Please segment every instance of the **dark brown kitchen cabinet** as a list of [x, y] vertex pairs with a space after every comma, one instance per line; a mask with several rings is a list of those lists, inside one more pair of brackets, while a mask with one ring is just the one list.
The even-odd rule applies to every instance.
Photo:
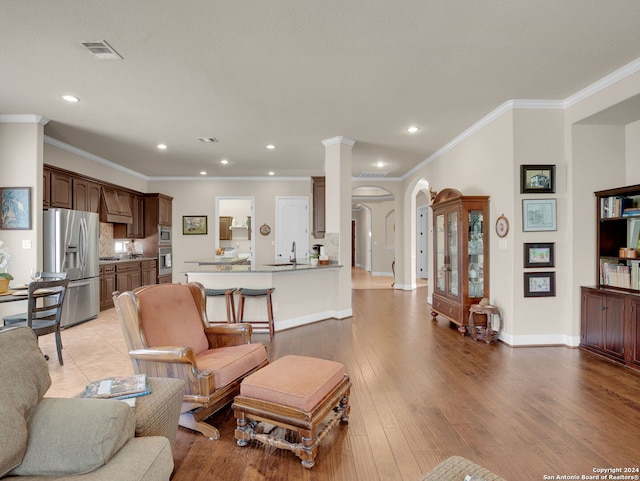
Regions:
[[232, 240], [232, 230], [231, 228], [233, 220], [233, 217], [229, 216], [219, 216], [219, 240]]
[[116, 286], [118, 291], [121, 292], [130, 291], [142, 285], [141, 264], [139, 261], [133, 261], [129, 262], [125, 262], [116, 264]]
[[157, 284], [157, 260], [145, 260], [141, 261], [141, 281], [142, 285], [150, 285]]
[[116, 268], [115, 264], [105, 264], [100, 266], [99, 273], [100, 271], [100, 311], [114, 307], [112, 296], [112, 294], [116, 289]]
[[50, 175], [49, 186], [50, 190], [49, 195], [49, 207], [56, 208], [62, 208], [71, 209], [73, 208], [72, 197], [72, 177], [64, 173], [54, 171], [50, 171]]
[[144, 228], [144, 199], [141, 195], [133, 194], [128, 194], [128, 200], [132, 216], [132, 223], [128, 224], [114, 224], [114, 238], [119, 239], [142, 239], [145, 237]]
[[326, 226], [326, 212], [325, 208], [326, 198], [326, 178], [323, 176], [313, 176], [312, 181], [312, 234], [315, 239], [325, 238]]
[[112, 187], [102, 185], [102, 199], [100, 212], [101, 222], [112, 223], [120, 223], [129, 224], [133, 222], [133, 218], [129, 201], [129, 196], [128, 192]]
[[75, 210], [99, 213], [100, 207], [100, 202], [101, 188], [100, 184], [85, 179], [77, 178], [72, 178], [73, 198], [73, 209]]

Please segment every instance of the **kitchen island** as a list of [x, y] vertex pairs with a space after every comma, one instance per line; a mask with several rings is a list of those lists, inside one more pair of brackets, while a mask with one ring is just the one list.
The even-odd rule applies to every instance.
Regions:
[[[344, 312], [338, 309], [339, 270], [343, 267], [337, 264], [330, 264], [326, 266], [311, 266], [307, 264], [293, 264], [286, 263], [269, 265], [204, 265], [196, 267], [185, 272], [187, 282], [198, 282], [211, 289], [245, 288], [256, 289], [275, 288], [272, 297], [276, 332], [330, 318], [340, 319], [351, 316], [351, 308]], [[245, 305], [245, 320], [263, 321], [267, 319], [266, 303], [264, 298], [248, 300]], [[210, 321], [217, 322], [226, 320], [226, 309], [223, 298], [210, 296], [207, 300], [207, 313]]]

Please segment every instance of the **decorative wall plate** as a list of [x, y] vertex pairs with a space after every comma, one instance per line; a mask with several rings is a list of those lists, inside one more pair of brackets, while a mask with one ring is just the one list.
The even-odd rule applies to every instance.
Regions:
[[503, 215], [501, 215], [496, 221], [496, 225], [495, 227], [497, 235], [502, 238], [506, 236], [508, 234], [509, 230], [509, 223], [507, 218]]
[[264, 236], [266, 236], [270, 234], [271, 230], [270, 226], [266, 224], [264, 224], [259, 228], [259, 232]]

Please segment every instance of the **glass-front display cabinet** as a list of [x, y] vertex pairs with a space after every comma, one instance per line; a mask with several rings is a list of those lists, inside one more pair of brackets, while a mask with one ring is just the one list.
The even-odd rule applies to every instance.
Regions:
[[472, 304], [477, 304], [484, 297], [489, 297], [489, 240], [488, 235], [489, 231], [488, 196], [463, 196], [461, 192], [454, 189], [445, 189], [437, 194], [432, 204], [433, 214], [434, 289], [432, 307], [432, 314], [434, 321], [439, 314], [458, 326], [464, 332], [468, 323], [469, 309]]

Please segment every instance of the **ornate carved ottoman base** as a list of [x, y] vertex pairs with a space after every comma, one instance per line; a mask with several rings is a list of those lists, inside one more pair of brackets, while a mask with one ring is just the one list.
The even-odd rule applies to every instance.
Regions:
[[[290, 450], [300, 458], [304, 467], [311, 468], [314, 464], [319, 442], [337, 422], [347, 423], [349, 412], [349, 396], [351, 384], [342, 364], [333, 361], [301, 356], [286, 356], [279, 359], [247, 377], [241, 382], [240, 395], [236, 396], [232, 406], [237, 422], [235, 437], [239, 446], [246, 446], [250, 440], [257, 440], [267, 445]], [[297, 433], [300, 437], [300, 442], [292, 442], [255, 431], [259, 422], [276, 425]]]

